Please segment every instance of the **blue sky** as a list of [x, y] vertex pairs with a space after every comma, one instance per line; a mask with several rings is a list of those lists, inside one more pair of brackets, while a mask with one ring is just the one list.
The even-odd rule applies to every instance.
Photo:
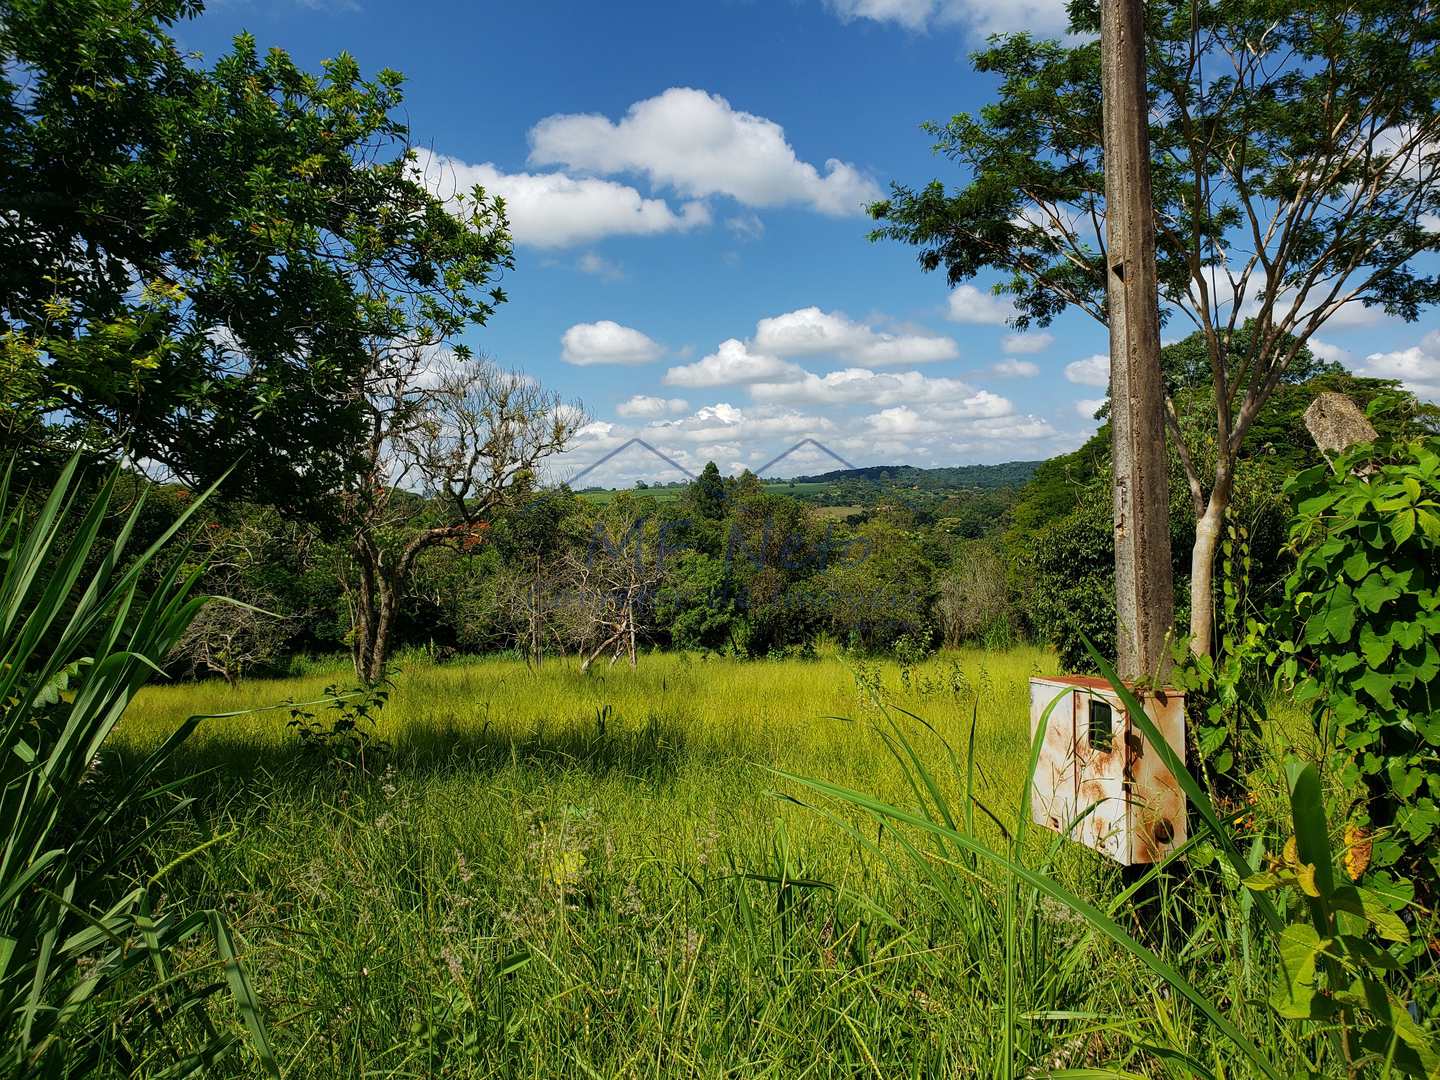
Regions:
[[[406, 115], [430, 180], [442, 189], [479, 182], [508, 196], [517, 245], [517, 269], [503, 282], [511, 300], [467, 340], [478, 350], [583, 404], [591, 420], [563, 464], [571, 473], [637, 435], [694, 470], [712, 458], [727, 472], [766, 462], [801, 438], [813, 436], [856, 464], [940, 465], [1041, 458], [1078, 446], [1096, 427], [1089, 414], [1105, 385], [1105, 332], [1085, 316], [1068, 314], [1043, 334], [1014, 335], [987, 281], [951, 295], [941, 276], [921, 273], [909, 248], [868, 242], [862, 205], [895, 181], [962, 180], [949, 162], [933, 156], [919, 123], [976, 109], [991, 97], [992, 82], [970, 70], [966, 55], [991, 30], [1061, 31], [1064, 5], [1056, 0], [679, 0], [656, 2], [405, 3], [226, 0], [175, 31], [183, 46], [214, 58], [241, 29], [288, 50], [308, 68], [345, 49], [370, 73], [386, 65], [407, 74]], [[1409, 326], [1361, 311], [1325, 329], [1322, 346], [1357, 369], [1404, 378], [1426, 395], [1440, 397], [1440, 317]], [[634, 448], [591, 476], [604, 484], [678, 477]], [[829, 468], [827, 458], [802, 450], [775, 469], [781, 475]]]

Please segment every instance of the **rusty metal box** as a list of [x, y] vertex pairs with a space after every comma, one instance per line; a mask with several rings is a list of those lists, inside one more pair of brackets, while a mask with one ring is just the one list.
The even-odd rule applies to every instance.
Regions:
[[[1176, 781], [1138, 728], [1133, 728], [1118, 696], [1104, 679], [1081, 676], [1032, 677], [1030, 681], [1031, 739], [1043, 719], [1046, 727], [1031, 791], [1032, 820], [1038, 825], [1057, 831], [1126, 865], [1157, 862], [1186, 839], [1186, 800]], [[1154, 725], [1183, 762], [1185, 753], [1184, 694], [1170, 690], [1136, 691]]]

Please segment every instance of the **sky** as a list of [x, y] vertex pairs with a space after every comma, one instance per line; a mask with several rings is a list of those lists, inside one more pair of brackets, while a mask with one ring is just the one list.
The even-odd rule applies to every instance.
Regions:
[[[921, 123], [977, 110], [994, 96], [994, 79], [973, 72], [967, 57], [993, 31], [1064, 32], [1062, 0], [533, 0], [523, 3], [356, 0], [223, 0], [172, 31], [183, 46], [214, 59], [242, 29], [313, 69], [343, 49], [369, 73], [388, 66], [407, 75], [404, 112], [428, 182], [443, 192], [479, 183], [507, 198], [517, 263], [501, 282], [509, 297], [486, 326], [466, 332], [472, 349], [583, 406], [587, 421], [553, 474], [588, 486], [678, 480], [713, 459], [726, 474], [763, 465], [804, 439], [813, 439], [765, 473], [775, 477], [872, 464], [953, 465], [1043, 458], [1078, 447], [1091, 433], [1108, 378], [1105, 330], [1083, 314], [1065, 314], [1046, 330], [1018, 334], [1005, 324], [1011, 309], [986, 278], [950, 291], [942, 274], [923, 274], [910, 247], [867, 239], [866, 205], [892, 183], [964, 182], [957, 167], [933, 153]], [[1409, 324], [1358, 309], [1325, 328], [1316, 350], [1364, 373], [1400, 378], [1424, 396], [1440, 400], [1440, 314]], [[635, 445], [589, 468], [636, 437], [658, 449], [673, 465]]]

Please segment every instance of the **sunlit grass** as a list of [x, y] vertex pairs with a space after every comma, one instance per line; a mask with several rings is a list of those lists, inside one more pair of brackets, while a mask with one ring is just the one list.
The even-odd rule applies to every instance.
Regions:
[[[956, 747], [965, 746], [973, 716], [983, 783], [1006, 800], [1017, 795], [1025, 757], [1028, 720], [1027, 677], [1055, 671], [1053, 657], [1039, 648], [1018, 648], [1007, 652], [949, 651], [916, 666], [905, 679], [895, 661], [849, 661], [837, 655], [817, 660], [750, 662], [672, 653], [644, 656], [634, 672], [624, 663], [580, 674], [572, 661], [552, 660], [535, 669], [514, 658], [442, 665], [407, 663], [400, 668], [392, 696], [374, 732], [392, 745], [397, 760], [420, 758], [441, 768], [512, 749], [564, 771], [570, 759], [597, 750], [597, 742], [635, 743], [648, 730], [672, 747], [666, 780], [685, 783], [721, 769], [744, 772], [760, 787], [771, 783], [766, 769], [823, 770], [828, 776], [886, 783], [887, 794], [898, 794], [899, 769], [889, 769], [869, 726], [876, 717], [875, 695], [918, 714]], [[353, 683], [353, 676], [343, 665], [302, 678], [244, 682], [232, 688], [218, 681], [147, 688], [123, 721], [120, 744], [139, 748], [157, 741], [188, 715], [263, 709], [285, 702], [319, 699], [327, 686]], [[191, 739], [187, 752], [198, 763], [244, 767], [289, 759], [297, 745], [284, 708], [256, 714], [208, 720]], [[632, 764], [640, 769], [651, 764], [641, 753]]]
[[[248, 941], [247, 956], [290, 1076], [991, 1075], [1004, 1041], [1003, 887], [983, 874], [963, 908], [886, 834], [837, 808], [799, 804], [812, 796], [777, 774], [812, 776], [915, 807], [906, 772], [886, 750], [877, 696], [922, 751], [951, 805], [963, 805], [964, 768], [952, 768], [942, 737], [963, 762], [974, 726], [976, 799], [1006, 824], [1014, 823], [1027, 760], [1028, 675], [1056, 669], [1045, 650], [946, 652], [914, 668], [838, 656], [758, 663], [662, 654], [580, 675], [572, 662], [550, 661], [535, 671], [515, 659], [404, 666], [376, 734], [392, 745], [368, 776], [301, 756], [285, 710], [205, 722], [177, 764], [202, 775], [184, 787], [198, 799], [188, 821], [161, 839], [157, 860], [221, 839], [181, 864], [168, 880], [176, 895], [225, 907]], [[1028, 1014], [1080, 1012], [1100, 1019], [1025, 1020], [1013, 1037], [1035, 1071], [1124, 1058], [1130, 1029], [1156, 1009], [1154, 991], [1134, 966], [1059, 912], [1043, 911], [1023, 937], [1020, 1008]], [[157, 686], [143, 693], [115, 740], [119, 769], [187, 717], [311, 699], [350, 674], [339, 667], [292, 680]], [[1090, 852], [1062, 849], [1055, 871], [1077, 889], [1112, 894], [1116, 873]], [[1260, 974], [1205, 964], [1214, 942], [1188, 951], [1217, 995], [1264, 997]], [[1169, 1043], [1199, 1038], [1186, 1009], [1164, 1003]], [[971, 873], [940, 851], [928, 863], [947, 880]], [[1053, 841], [1036, 830], [1026, 845], [1032, 862], [1044, 861]], [[977, 812], [977, 831], [998, 843], [1001, 829]], [[1208, 909], [1199, 916], [1225, 934], [1224, 921]]]

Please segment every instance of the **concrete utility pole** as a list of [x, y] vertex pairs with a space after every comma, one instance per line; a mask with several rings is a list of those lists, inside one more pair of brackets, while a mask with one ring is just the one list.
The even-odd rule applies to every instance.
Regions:
[[1127, 679], [1153, 675], [1163, 682], [1171, 666], [1167, 638], [1173, 626], [1173, 586], [1168, 517], [1168, 473], [1165, 446], [1163, 386], [1159, 361], [1159, 319], [1154, 220], [1150, 170], [1143, 0], [1101, 0], [1102, 85], [1113, 445], [1118, 674]]

